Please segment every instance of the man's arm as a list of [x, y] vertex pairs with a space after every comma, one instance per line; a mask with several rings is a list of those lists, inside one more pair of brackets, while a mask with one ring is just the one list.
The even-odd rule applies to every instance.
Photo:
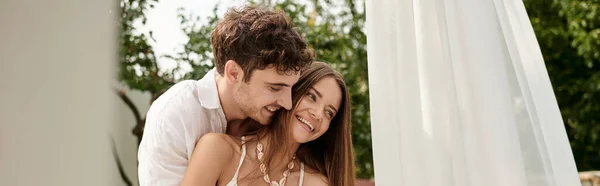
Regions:
[[156, 116], [148, 115], [146, 122], [146, 126], [144, 133], [138, 152], [138, 173], [140, 186], [172, 186], [179, 185], [188, 162], [186, 148], [185, 136], [183, 122], [175, 116], [169, 116], [177, 113], [170, 112], [165, 115], [160, 115]]
[[222, 175], [223, 172], [231, 161], [231, 158], [233, 154], [232, 148], [227, 148], [229, 145], [225, 138], [226, 138], [226, 134], [210, 133], [202, 136], [197, 143], [184, 176], [180, 186], [214, 186]]

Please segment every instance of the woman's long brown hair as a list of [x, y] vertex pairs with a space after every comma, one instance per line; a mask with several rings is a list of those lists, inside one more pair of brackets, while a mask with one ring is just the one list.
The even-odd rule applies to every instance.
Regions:
[[[293, 107], [292, 111], [282, 110], [275, 115], [272, 123], [253, 132], [249, 132], [245, 134], [266, 134], [258, 138], [268, 137], [270, 139], [265, 150], [265, 161], [266, 165], [272, 165], [273, 155], [277, 153], [288, 152], [288, 143], [291, 136], [291, 123], [295, 117], [293, 114], [294, 110], [309, 91], [318, 81], [326, 77], [333, 77], [342, 90], [342, 102], [339, 110], [331, 121], [329, 128], [324, 134], [315, 140], [301, 144], [296, 152], [296, 156], [309, 167], [317, 171], [327, 177], [328, 184], [332, 186], [353, 186], [355, 181], [355, 176], [354, 155], [351, 136], [351, 113], [350, 96], [342, 75], [326, 63], [322, 62], [313, 62], [311, 65], [302, 71], [298, 82], [294, 85], [292, 95]], [[292, 156], [289, 154], [283, 154], [286, 156]]]

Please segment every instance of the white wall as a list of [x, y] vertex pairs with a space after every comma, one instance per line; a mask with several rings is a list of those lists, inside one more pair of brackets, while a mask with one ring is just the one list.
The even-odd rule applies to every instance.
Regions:
[[3, 0], [0, 5], [0, 186], [34, 186], [38, 185], [51, 186], [106, 186], [117, 185], [118, 181], [110, 172], [111, 157], [107, 132], [115, 119], [114, 110], [115, 102], [111, 101], [111, 95], [108, 88], [114, 73], [116, 58], [116, 29], [108, 12], [116, 7], [116, 1], [108, 0], [68, 1], [62, 0], [40, 1]]

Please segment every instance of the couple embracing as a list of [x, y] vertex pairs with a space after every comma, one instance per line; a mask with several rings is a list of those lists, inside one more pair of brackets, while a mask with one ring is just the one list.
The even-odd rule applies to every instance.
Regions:
[[302, 36], [296, 31], [290, 18], [281, 12], [259, 7], [247, 6], [236, 9], [229, 9], [213, 31], [211, 41], [214, 57], [214, 67], [201, 80], [184, 80], [174, 85], [154, 102], [148, 111], [145, 129], [138, 153], [140, 186], [211, 186], [298, 185], [317, 186], [321, 185], [344, 186], [354, 185], [354, 161], [351, 134], [350, 96], [341, 74], [326, 63], [314, 61], [315, 55]]

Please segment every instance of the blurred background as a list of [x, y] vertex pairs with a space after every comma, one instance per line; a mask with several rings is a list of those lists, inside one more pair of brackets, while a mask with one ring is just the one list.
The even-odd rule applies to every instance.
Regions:
[[[250, 2], [233, 0], [120, 0], [119, 10], [111, 10], [110, 15], [117, 21], [119, 58], [113, 90], [114, 100], [118, 102], [118, 119], [111, 131], [114, 142], [112, 148], [115, 161], [115, 172], [123, 181], [123, 185], [137, 185], [137, 147], [142, 136], [146, 111], [151, 103], [174, 83], [184, 79], [200, 79], [212, 66], [212, 56], [210, 44], [210, 33], [227, 8], [247, 3], [258, 3], [283, 10], [291, 17], [300, 31], [317, 53], [317, 59], [331, 63], [336, 69], [343, 73], [351, 93], [353, 105], [353, 139], [357, 164], [356, 175], [368, 184], [374, 177], [369, 115], [369, 99], [365, 25], [365, 0], [312, 0], [292, 1], [288, 0], [254, 1]], [[600, 3], [596, 0], [523, 0], [539, 42], [559, 105], [578, 169], [583, 174], [582, 179], [588, 179], [591, 170], [600, 170]]]

